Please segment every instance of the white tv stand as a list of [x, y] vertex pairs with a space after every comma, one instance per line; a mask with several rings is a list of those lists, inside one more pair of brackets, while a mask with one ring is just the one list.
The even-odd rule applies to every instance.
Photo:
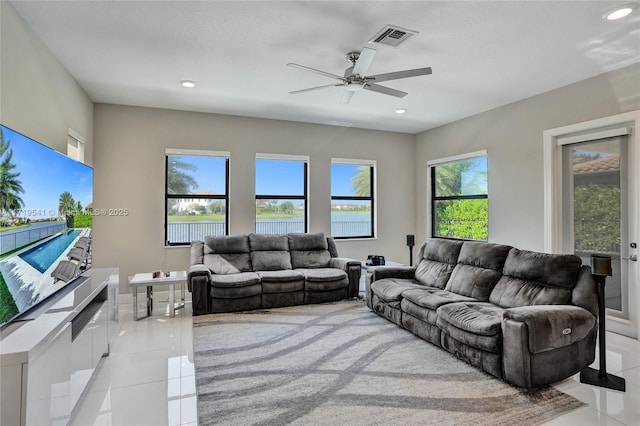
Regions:
[[72, 284], [41, 307], [31, 320], [16, 322], [3, 329], [0, 339], [0, 425], [18, 425], [65, 424], [70, 421], [76, 404], [90, 380], [102, 357], [109, 354], [109, 345], [118, 329], [118, 292], [119, 270], [115, 268], [89, 269], [80, 277], [77, 284]]

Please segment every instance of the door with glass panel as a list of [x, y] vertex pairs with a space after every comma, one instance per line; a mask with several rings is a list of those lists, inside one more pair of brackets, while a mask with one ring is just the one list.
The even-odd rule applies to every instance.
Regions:
[[591, 254], [610, 256], [612, 260], [613, 276], [607, 278], [605, 289], [605, 303], [607, 315], [612, 320], [607, 322], [607, 329], [634, 337], [638, 334], [635, 326], [637, 311], [637, 306], [633, 303], [635, 288], [633, 269], [637, 262], [635, 246], [638, 242], [630, 238], [630, 212], [635, 201], [635, 193], [630, 186], [632, 182], [628, 177], [628, 137], [617, 137], [563, 145], [562, 150], [563, 174], [563, 244], [565, 248], [573, 247], [575, 254], [582, 258], [584, 264], [589, 264]]

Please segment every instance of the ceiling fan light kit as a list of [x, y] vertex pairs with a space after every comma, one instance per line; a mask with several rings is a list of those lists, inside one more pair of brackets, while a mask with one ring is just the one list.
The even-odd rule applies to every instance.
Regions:
[[344, 86], [344, 91], [340, 103], [343, 104], [349, 103], [354, 93], [359, 91], [366, 90], [400, 98], [404, 97], [408, 93], [377, 84], [378, 82], [395, 80], [424, 75], [430, 75], [432, 71], [430, 67], [372, 75], [366, 74], [377, 52], [375, 49], [364, 47], [360, 52], [354, 51], [346, 53], [346, 58], [352, 65], [346, 69], [343, 76], [330, 73], [294, 63], [287, 64], [288, 66], [317, 74], [334, 79], [339, 81], [339, 83], [331, 84], [288, 92], [291, 94], [297, 94], [331, 87]]

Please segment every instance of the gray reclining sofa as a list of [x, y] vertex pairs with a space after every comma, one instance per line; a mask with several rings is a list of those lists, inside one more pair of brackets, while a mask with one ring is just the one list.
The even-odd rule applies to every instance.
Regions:
[[188, 288], [192, 293], [193, 314], [218, 313], [334, 301], [357, 296], [362, 264], [356, 260], [338, 257], [337, 250], [333, 239], [321, 233], [307, 234], [290, 234], [284, 235], [270, 235], [256, 234], [229, 236], [209, 236], [203, 241], [191, 242], [191, 265], [188, 271]]
[[537, 388], [567, 378], [594, 362], [597, 330], [597, 291], [590, 267], [583, 266], [580, 258], [573, 255], [546, 254], [516, 249], [509, 246], [489, 243], [431, 239], [420, 248], [417, 267], [371, 267], [371, 280], [367, 284], [367, 304], [375, 312], [420, 337], [443, 348], [469, 363], [503, 380], [524, 388]]

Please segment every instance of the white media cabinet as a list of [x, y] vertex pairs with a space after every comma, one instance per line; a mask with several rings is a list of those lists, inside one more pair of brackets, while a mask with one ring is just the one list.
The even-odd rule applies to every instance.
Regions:
[[118, 318], [118, 300], [119, 270], [114, 268], [88, 270], [76, 281], [50, 299], [33, 314], [32, 319], [13, 323], [3, 329], [0, 339], [0, 424], [16, 426], [66, 424], [71, 420], [75, 407], [103, 356], [109, 354], [109, 346], [119, 327]]

